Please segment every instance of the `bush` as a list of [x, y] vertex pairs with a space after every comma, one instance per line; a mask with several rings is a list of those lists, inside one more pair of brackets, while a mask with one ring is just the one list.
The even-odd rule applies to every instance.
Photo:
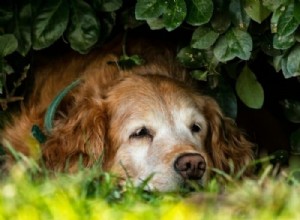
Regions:
[[[135, 29], [147, 25], [152, 30], [160, 29], [186, 35], [189, 40], [178, 52], [178, 59], [190, 72], [196, 80], [205, 81], [210, 88], [218, 88], [221, 92], [219, 96], [220, 102], [227, 114], [232, 117], [236, 117], [237, 107], [235, 93], [248, 108], [258, 109], [262, 108], [266, 102], [265, 97], [266, 86], [261, 84], [258, 79], [266, 69], [272, 73], [267, 76], [267, 82], [280, 75], [299, 86], [300, 68], [300, 46], [299, 42], [300, 6], [299, 1], [285, 0], [166, 0], [139, 0], [135, 1], [109, 0], [53, 0], [49, 1], [35, 0], [1, 0], [0, 7], [0, 91], [2, 109], [6, 109], [8, 103], [22, 100], [22, 96], [17, 96], [16, 90], [22, 85], [29, 69], [32, 54], [36, 51], [51, 47], [57, 40], [62, 40], [74, 50], [80, 53], [87, 53], [93, 48], [102, 44], [111, 38], [114, 33], [126, 30]], [[292, 94], [287, 97], [281, 97], [282, 110], [289, 121], [297, 125], [292, 128], [291, 143], [292, 152], [300, 154], [300, 130], [298, 125], [300, 121], [300, 103], [299, 94], [291, 89]]]

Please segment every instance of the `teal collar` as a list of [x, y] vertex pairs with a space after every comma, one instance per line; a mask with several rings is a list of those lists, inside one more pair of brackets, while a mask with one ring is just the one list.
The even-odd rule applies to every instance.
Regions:
[[81, 80], [79, 79], [77, 79], [70, 84], [58, 93], [58, 95], [57, 95], [49, 106], [46, 112], [44, 119], [44, 127], [47, 133], [50, 134], [53, 128], [53, 122], [55, 114], [59, 105], [65, 96], [74, 88], [80, 84]]
[[[51, 134], [51, 133], [53, 129], [53, 122], [55, 114], [59, 105], [66, 95], [74, 88], [80, 84], [81, 80], [79, 79], [77, 79], [70, 84], [58, 93], [58, 94], [51, 103], [48, 108], [45, 114], [44, 121], [44, 128], [47, 134]], [[44, 143], [46, 140], [46, 136], [42, 131], [39, 126], [35, 125], [33, 125], [32, 130], [32, 134], [36, 139], [39, 143]]]

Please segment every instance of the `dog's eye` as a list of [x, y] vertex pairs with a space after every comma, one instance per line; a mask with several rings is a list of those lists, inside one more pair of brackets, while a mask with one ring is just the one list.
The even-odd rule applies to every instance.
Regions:
[[143, 127], [137, 130], [129, 136], [131, 137], [129, 138], [141, 138], [148, 137], [152, 137], [151, 133], [150, 132], [146, 127]]
[[197, 133], [201, 131], [201, 128], [199, 124], [196, 123], [191, 126], [191, 130], [193, 133]]

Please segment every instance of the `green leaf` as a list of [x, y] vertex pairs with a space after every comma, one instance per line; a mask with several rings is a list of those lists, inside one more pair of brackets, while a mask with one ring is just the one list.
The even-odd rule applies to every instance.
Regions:
[[186, 0], [187, 9], [187, 13], [186, 22], [190, 24], [190, 25], [199, 26], [203, 24], [208, 23], [213, 13], [213, 4], [212, 0]]
[[107, 12], [112, 12], [117, 10], [121, 8], [123, 2], [121, 1], [123, 0], [93, 0], [93, 4], [94, 8], [100, 11]]
[[160, 16], [165, 12], [167, 5], [165, 1], [155, 0], [137, 0], [137, 2], [135, 8], [135, 13], [136, 19], [140, 20], [144, 20], [156, 18]]
[[228, 117], [235, 119], [237, 116], [237, 99], [234, 90], [231, 85], [229, 81], [229, 80], [222, 75], [219, 75], [218, 78], [218, 86], [214, 89], [212, 90], [213, 94], [213, 96], [217, 101], [225, 115]]
[[33, 48], [39, 50], [48, 47], [61, 37], [67, 26], [69, 17], [69, 9], [67, 1], [63, 0], [52, 0], [50, 1], [45, 1], [34, 22], [33, 27]]
[[25, 56], [29, 51], [32, 45], [31, 35], [32, 29], [32, 25], [31, 27], [32, 21], [32, 5], [29, 3], [25, 4], [16, 4], [15, 6], [14, 21], [14, 28], [13, 32], [18, 41], [18, 47], [17, 51], [23, 56]]
[[194, 49], [190, 47], [185, 47], [181, 49], [177, 55], [177, 59], [186, 67], [189, 68], [199, 68], [204, 66], [204, 57], [201, 51], [197, 49]]
[[300, 23], [300, 1], [299, 0], [295, 0], [297, 1], [294, 1], [294, 16], [298, 23]]
[[262, 0], [244, 0], [243, 2], [244, 8], [246, 12], [249, 16], [253, 20], [259, 23], [260, 23], [266, 19], [271, 13], [271, 11], [270, 11], [263, 5]]
[[291, 99], [286, 99], [281, 102], [280, 103], [283, 108], [285, 117], [291, 122], [296, 123], [300, 123], [300, 101], [295, 100]]
[[141, 65], [145, 62], [144, 59], [143, 59], [138, 55], [126, 56], [128, 55], [124, 55], [122, 56], [121, 56], [118, 62], [118, 65], [123, 69], [129, 69], [135, 66], [137, 66]]
[[273, 59], [273, 67], [274, 67], [276, 72], [279, 72], [280, 71], [282, 67], [282, 63], [283, 55], [277, 55], [279, 56], [274, 56]]
[[[291, 154], [296, 155], [300, 155], [300, 129], [298, 129], [292, 133], [290, 137], [291, 149]], [[298, 163], [299, 165], [299, 160]]]
[[18, 42], [14, 35], [12, 34], [6, 34], [1, 36], [0, 37], [0, 58], [3, 57], [4, 57], [12, 53], [17, 50], [18, 46]]
[[87, 53], [97, 42], [99, 38], [100, 32], [100, 25], [98, 20], [93, 10], [89, 4], [82, 0], [75, 1], [71, 1], [71, 16], [69, 25], [66, 32], [66, 36], [71, 46], [71, 48], [81, 53]]
[[14, 72], [13, 68], [10, 66], [4, 58], [0, 58], [0, 94], [3, 94], [3, 88], [6, 82], [6, 75], [8, 75]]
[[277, 56], [282, 54], [282, 52], [278, 49], [274, 48], [273, 43], [274, 45], [274, 36], [269, 32], [264, 32], [263, 34], [264, 36], [259, 39], [260, 41], [260, 46], [262, 51], [266, 54], [271, 57]]
[[193, 78], [200, 81], [207, 81], [208, 73], [208, 71], [196, 70], [194, 70], [190, 72], [190, 74], [192, 77]]
[[295, 76], [299, 76], [300, 74], [300, 45], [295, 46], [290, 52], [287, 57], [287, 61], [286, 65], [288, 76], [285, 72], [284, 74], [285, 78], [293, 77]]
[[294, 4], [288, 4], [287, 6], [283, 6], [276, 10], [279, 10], [279, 17], [277, 25], [277, 32], [279, 35], [284, 37], [285, 36], [291, 35], [297, 29], [299, 24], [297, 20], [295, 19], [294, 14]]
[[7, 29], [6, 27], [10, 25], [10, 21], [12, 20], [14, 14], [13, 11], [13, 5], [11, 1], [3, 1], [1, 2], [0, 13], [0, 34], [1, 34]]
[[287, 62], [287, 56], [286, 54], [282, 56], [281, 61], [281, 67], [283, 74], [285, 78], [289, 78], [293, 76], [293, 74], [289, 72], [288, 73]]
[[129, 8], [128, 10], [122, 11], [120, 19], [122, 25], [124, 26], [125, 30], [129, 28], [132, 29], [133, 29], [140, 26], [144, 24], [144, 21], [138, 20], [135, 17], [135, 9], [133, 8]]
[[271, 19], [271, 33], [277, 33], [278, 31], [278, 23], [280, 18], [282, 14], [282, 12], [284, 9], [284, 8], [283, 6], [281, 10], [281, 7], [280, 9], [273, 12]]
[[183, 21], [186, 16], [187, 10], [186, 5], [184, 0], [165, 0], [168, 2], [167, 7], [163, 15], [163, 20], [165, 27], [168, 31], [171, 31], [177, 28]]
[[238, 27], [243, 30], [247, 30], [248, 27], [250, 23], [250, 18], [247, 14], [242, 6], [241, 1], [239, 0], [232, 0], [230, 3], [229, 7], [229, 11], [232, 19], [233, 24], [237, 27]]
[[8, 74], [6, 75], [8, 75], [14, 72], [13, 68], [10, 66], [4, 58], [0, 58], [0, 73], [3, 73], [1, 74], [0, 75]]
[[210, 23], [213, 30], [219, 33], [224, 33], [231, 25], [231, 19], [229, 13], [228, 13], [225, 11], [216, 11], [218, 12], [214, 12], [214, 14], [212, 18], [211, 19]]
[[195, 30], [192, 36], [191, 45], [193, 48], [200, 49], [207, 49], [213, 45], [216, 41], [219, 36], [219, 34], [213, 31], [211, 28], [207, 27], [203, 27], [201, 26]]
[[261, 108], [264, 102], [264, 92], [263, 88], [259, 82], [258, 82], [254, 73], [249, 69], [247, 65], [243, 68], [243, 69], [236, 82], [236, 90], [239, 97], [243, 103], [247, 106], [251, 108], [257, 109]]
[[289, 48], [293, 46], [295, 42], [295, 38], [293, 34], [288, 36], [283, 37], [277, 34], [276, 33], [273, 37], [273, 47], [276, 49], [280, 49], [284, 50]]
[[289, 0], [262, 0], [262, 2], [263, 6], [264, 6], [268, 9], [273, 12], [280, 7], [280, 6], [285, 5], [287, 4]]
[[243, 60], [247, 60], [250, 58], [252, 47], [252, 39], [249, 33], [243, 31], [235, 28], [232, 28], [225, 33], [225, 35], [221, 36], [218, 40], [215, 46], [213, 51], [215, 56], [218, 60], [222, 62], [226, 62], [233, 59], [237, 57]]
[[165, 26], [163, 19], [160, 16], [159, 18], [147, 19], [147, 23], [149, 26], [151, 30], [158, 30], [164, 28]]

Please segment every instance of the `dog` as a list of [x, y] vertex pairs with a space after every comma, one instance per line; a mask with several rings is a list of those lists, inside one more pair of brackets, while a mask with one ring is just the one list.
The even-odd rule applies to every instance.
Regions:
[[[253, 158], [252, 145], [237, 127], [232, 119], [225, 117], [214, 99], [204, 94], [197, 88], [193, 88], [186, 70], [178, 64], [174, 50], [160, 42], [134, 39], [128, 39], [126, 46], [129, 54], [138, 54], [145, 62], [141, 65], [123, 69], [117, 64], [122, 52], [122, 45], [116, 41], [100, 49], [96, 49], [87, 55], [81, 55], [71, 52], [44, 58], [32, 67], [34, 75], [33, 86], [22, 105], [19, 114], [12, 115], [12, 122], [6, 125], [1, 134], [1, 142], [6, 152], [6, 168], [14, 161], [7, 146], [11, 146], [14, 150], [43, 162], [48, 169], [58, 171], [76, 172], [80, 166], [91, 167], [101, 159], [101, 169], [117, 174], [122, 179], [130, 178], [136, 186], [148, 179], [147, 185], [150, 190], [173, 191], [191, 181], [203, 186], [213, 175], [212, 168], [235, 173], [247, 166]], [[38, 128], [44, 139], [37, 141], [32, 132], [33, 125]]]

